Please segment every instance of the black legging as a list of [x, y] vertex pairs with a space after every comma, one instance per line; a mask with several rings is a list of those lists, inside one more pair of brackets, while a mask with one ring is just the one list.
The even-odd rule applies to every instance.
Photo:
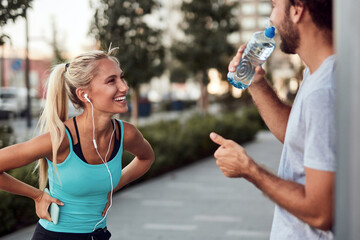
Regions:
[[69, 233], [55, 232], [47, 230], [44, 228], [38, 223], [36, 227], [35, 231], [31, 240], [100, 240], [105, 239], [103, 240], [110, 239], [111, 234], [107, 229], [107, 228], [103, 229], [99, 229], [92, 233]]

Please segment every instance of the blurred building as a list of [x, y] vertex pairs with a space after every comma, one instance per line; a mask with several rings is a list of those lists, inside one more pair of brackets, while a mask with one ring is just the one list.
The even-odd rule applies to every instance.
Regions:
[[[18, 58], [2, 58], [0, 61], [0, 73], [1, 87], [26, 87], [25, 80], [25, 60]], [[30, 60], [30, 88], [36, 90], [38, 98], [42, 98], [44, 90], [45, 83], [49, 74], [49, 70], [51, 69], [51, 64], [52, 64], [50, 60]]]
[[270, 16], [272, 8], [270, 0], [240, 0], [239, 3], [240, 10], [239, 14], [240, 30], [240, 42], [245, 43], [249, 41], [253, 33], [257, 31], [263, 30], [266, 26], [267, 20]]

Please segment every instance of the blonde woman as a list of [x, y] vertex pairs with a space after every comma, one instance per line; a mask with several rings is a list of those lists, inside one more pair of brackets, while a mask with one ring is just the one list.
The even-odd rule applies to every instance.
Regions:
[[[37, 214], [40, 219], [33, 236], [32, 240], [73, 239], [109, 239], [111, 235], [106, 228], [106, 217], [112, 203], [112, 194], [127, 184], [138, 178], [147, 172], [154, 160], [154, 154], [150, 145], [133, 125], [113, 118], [113, 114], [124, 113], [128, 110], [126, 96], [129, 89], [117, 59], [109, 54], [115, 49], [111, 49], [108, 53], [101, 51], [94, 51], [80, 55], [68, 63], [55, 66], [49, 77], [45, 108], [40, 120], [40, 124], [43, 134], [26, 142], [14, 145], [0, 150], [0, 189], [12, 193], [28, 197], [34, 200]], [[31, 163], [39, 159], [39, 190], [8, 175], [5, 171], [23, 166]], [[83, 112], [78, 116], [68, 120], [68, 98], [76, 108], [82, 108]], [[131, 152], [135, 157], [131, 163], [122, 169], [121, 159], [123, 151]], [[48, 186], [49, 194], [43, 191]], [[50, 215], [49, 210], [50, 204], [52, 209]]]

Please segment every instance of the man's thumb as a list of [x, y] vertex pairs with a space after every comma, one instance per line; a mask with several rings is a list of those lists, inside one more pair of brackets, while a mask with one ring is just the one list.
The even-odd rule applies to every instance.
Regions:
[[210, 133], [210, 139], [211, 137], [212, 141], [219, 145], [223, 145], [225, 143], [226, 139], [225, 139], [221, 136], [213, 132]]

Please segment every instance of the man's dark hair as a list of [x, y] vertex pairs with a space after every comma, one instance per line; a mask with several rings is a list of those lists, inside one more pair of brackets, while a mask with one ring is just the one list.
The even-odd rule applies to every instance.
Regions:
[[312, 19], [316, 26], [320, 29], [326, 30], [328, 31], [332, 31], [333, 27], [333, 19], [332, 15], [333, 11], [333, 5], [332, 0], [289, 0], [290, 4], [293, 5], [297, 5], [298, 2], [302, 2], [309, 10]]

